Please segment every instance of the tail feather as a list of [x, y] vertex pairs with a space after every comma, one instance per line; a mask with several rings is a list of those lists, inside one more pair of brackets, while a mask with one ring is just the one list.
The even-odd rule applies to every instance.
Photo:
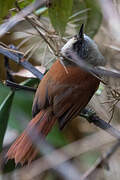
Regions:
[[27, 131], [28, 127], [29, 129], [34, 128], [45, 137], [46, 137], [48, 133], [49, 133], [56, 121], [56, 119], [51, 112], [46, 110], [42, 110], [32, 119], [28, 125], [27, 129], [26, 128], [24, 131], [16, 140], [10, 148], [8, 152], [7, 151], [7, 156], [8, 160], [11, 159], [15, 159], [15, 163], [21, 163], [22, 165], [27, 162], [29, 163], [37, 156], [38, 152], [38, 151], [34, 146], [31, 139], [30, 138], [27, 133], [29, 132]]

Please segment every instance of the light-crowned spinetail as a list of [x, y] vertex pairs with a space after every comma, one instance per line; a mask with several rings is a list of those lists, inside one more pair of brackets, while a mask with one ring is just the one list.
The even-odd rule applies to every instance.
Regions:
[[[34, 127], [38, 133], [43, 135], [44, 138], [50, 131], [54, 125], [57, 120], [61, 129], [72, 119], [77, 116], [80, 112], [88, 103], [92, 97], [99, 86], [100, 80], [98, 79], [88, 72], [82, 69], [77, 65], [66, 58], [62, 59], [63, 64], [57, 59], [50, 69], [45, 75], [41, 81], [37, 89], [34, 99], [32, 110], [33, 118], [28, 125], [28, 126], [20, 136], [16, 140], [12, 145], [7, 153], [7, 159], [15, 159], [15, 164], [19, 163], [23, 164], [27, 162], [30, 163], [37, 156], [38, 150], [34, 146], [28, 134], [27, 129]], [[89, 37], [83, 33], [83, 26], [82, 24], [79, 34], [70, 39], [64, 46], [61, 50], [62, 55], [65, 57], [71, 58], [70, 55], [72, 53], [77, 55], [79, 59], [84, 61], [93, 67], [97, 66], [101, 66], [105, 65], [105, 61], [97, 46], [93, 40]], [[65, 69], [63, 66], [64, 63]]]

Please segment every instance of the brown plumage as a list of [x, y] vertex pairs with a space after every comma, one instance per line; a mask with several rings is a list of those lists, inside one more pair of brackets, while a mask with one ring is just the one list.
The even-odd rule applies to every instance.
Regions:
[[[91, 74], [85, 71], [79, 67], [74, 63], [69, 61], [67, 58], [62, 59], [65, 66], [65, 69], [59, 60], [56, 61], [41, 81], [39, 85], [34, 99], [32, 113], [33, 111], [33, 118], [28, 125], [27, 129], [22, 133], [20, 137], [16, 140], [10, 148], [7, 154], [7, 159], [15, 159], [16, 163], [20, 162], [22, 165], [26, 162], [30, 163], [36, 156], [38, 151], [34, 146], [30, 138], [27, 133], [29, 129], [34, 128], [38, 133], [44, 137], [49, 133], [56, 121], [58, 121], [61, 130], [65, 126], [67, 122], [77, 116], [82, 109], [86, 106], [97, 89], [99, 85], [100, 81], [95, 77]], [[88, 65], [93, 66], [100, 66], [105, 65], [105, 61], [102, 55], [99, 51], [94, 41], [87, 36], [83, 34], [83, 26], [82, 24], [79, 34], [68, 41], [62, 49], [61, 52], [65, 57], [71, 58], [69, 54], [74, 53], [78, 55], [78, 59], [85, 61]]]
[[[34, 118], [29, 123], [27, 128], [35, 127], [37, 131], [43, 134], [43, 136], [47, 136], [47, 135], [57, 120], [58, 120], [61, 130], [67, 122], [77, 116], [77, 115], [87, 104], [90, 100], [94, 93], [97, 89], [99, 85], [99, 80], [95, 78], [95, 77], [76, 66], [66, 66], [67, 72], [65, 70], [62, 64], [57, 60], [41, 81], [36, 92], [33, 105], [33, 114]], [[8, 159], [15, 159], [16, 165], [19, 161], [22, 165], [26, 162], [30, 163], [36, 156], [38, 152], [32, 143], [32, 141], [27, 134], [27, 130], [24, 130], [20, 137], [18, 137], [14, 143], [10, 148], [7, 154]]]

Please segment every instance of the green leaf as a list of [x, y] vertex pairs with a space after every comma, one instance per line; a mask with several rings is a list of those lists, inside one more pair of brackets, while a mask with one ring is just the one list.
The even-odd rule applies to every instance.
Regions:
[[90, 9], [87, 14], [87, 18], [85, 30], [86, 33], [89, 33], [89, 36], [93, 37], [97, 32], [99, 28], [102, 21], [102, 15], [101, 10], [99, 6], [97, 1], [95, 0], [90, 1], [92, 0], [85, 0], [86, 6], [86, 8], [90, 8]]
[[53, 0], [52, 2], [52, 6], [48, 9], [49, 13], [49, 16], [52, 24], [56, 31], [62, 35], [64, 34], [66, 25], [68, 21], [68, 19], [71, 14], [72, 10], [72, 6], [73, 0], [68, 0], [70, 1], [66, 0]]
[[33, 86], [39, 82], [39, 79], [35, 78], [37, 79], [33, 78], [30, 78], [32, 79], [28, 79], [20, 83], [20, 85], [31, 86]]
[[75, 24], [76, 26], [77, 31], [79, 31], [81, 24], [85, 24], [85, 33], [89, 35], [92, 39], [94, 36], [97, 32], [101, 24], [102, 20], [102, 15], [101, 10], [96, 0], [90, 1], [92, 0], [86, 0], [82, 1], [78, 0], [74, 0], [73, 11], [72, 15], [69, 19], [70, 22]]
[[8, 14], [8, 10], [13, 7], [14, 3], [16, 0], [0, 0], [0, 17], [4, 17]]
[[4, 137], [8, 122], [10, 111], [14, 95], [14, 92], [11, 91], [8, 95], [4, 100], [0, 106], [0, 153], [2, 149], [2, 147]]
[[15, 163], [13, 159], [11, 160], [9, 160], [6, 164], [5, 162], [2, 168], [2, 174], [5, 173], [3, 174], [13, 171], [15, 168]]
[[29, 5], [31, 3], [35, 1], [33, 0], [23, 0], [25, 1], [21, 1], [19, 2], [18, 0], [19, 7], [22, 9]]
[[55, 146], [56, 147], [60, 147], [64, 146], [68, 144], [68, 141], [65, 137], [62, 131], [60, 131], [60, 128], [59, 130], [58, 125], [55, 125], [52, 129], [50, 133], [48, 135], [46, 139], [49, 141], [47, 142], [49, 142]]
[[[14, 101], [12, 105], [12, 111], [10, 115], [9, 122], [9, 126], [17, 130], [18, 132], [22, 132], [25, 127], [25, 123], [26, 125], [30, 119], [31, 121], [32, 115], [32, 106], [34, 94], [33, 92], [23, 91], [25, 90], [18, 90], [20, 91], [16, 91], [14, 98]], [[39, 81], [40, 80], [32, 78], [34, 79], [28, 79], [20, 83], [22, 85], [29, 86], [33, 86], [38, 84]]]

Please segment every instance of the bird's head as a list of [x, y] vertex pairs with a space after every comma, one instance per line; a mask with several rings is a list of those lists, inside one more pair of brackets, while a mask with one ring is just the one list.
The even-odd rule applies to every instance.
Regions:
[[80, 29], [80, 31], [78, 35], [76, 35], [72, 38], [65, 44], [61, 50], [62, 55], [69, 58], [73, 58], [70, 56], [76, 54], [78, 58], [79, 59], [84, 61], [90, 65], [95, 66], [104, 66], [105, 64], [105, 60], [103, 56], [100, 52], [95, 42], [88, 36], [83, 33], [83, 24]]

